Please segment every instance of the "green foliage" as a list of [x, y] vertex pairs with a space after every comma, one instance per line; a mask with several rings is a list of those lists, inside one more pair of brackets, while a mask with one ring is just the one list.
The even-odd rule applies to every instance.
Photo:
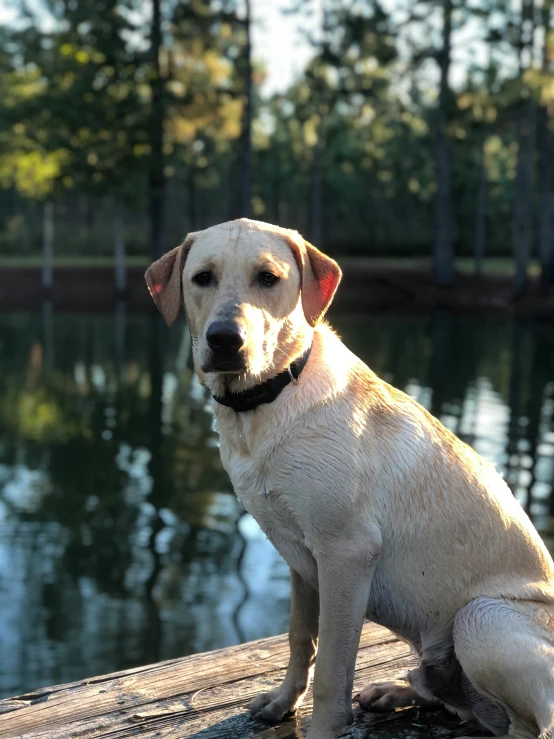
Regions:
[[[322, 221], [323, 247], [338, 252], [378, 254], [429, 253], [433, 227], [432, 203], [435, 191], [436, 62], [440, 47], [440, 0], [419, 0], [409, 11], [373, 0], [325, 0], [322, 27], [312, 43], [314, 55], [288, 90], [266, 99], [259, 94], [265, 71], [254, 61], [254, 174], [252, 208], [254, 216], [309, 232], [314, 217]], [[133, 253], [146, 252], [146, 211], [151, 143], [150, 123], [152, 67], [149, 20], [142, 4], [133, 0], [46, 0], [33, 12], [21, 1], [19, 20], [0, 30], [0, 195], [0, 239], [14, 243], [14, 228], [21, 227], [20, 239], [35, 248], [39, 224], [28, 220], [27, 200], [57, 199], [59, 251], [93, 249], [108, 254], [110, 239], [101, 219], [78, 214], [98, 211], [107, 198], [126, 203]], [[163, 4], [164, 18], [162, 52], [165, 175], [168, 179], [168, 247], [188, 230], [204, 227], [232, 216], [240, 164], [238, 155], [244, 99], [242, 68], [246, 43], [240, 3], [230, 0], [188, 0]], [[517, 13], [497, 0], [486, 0], [473, 8], [454, 1], [453, 33], [474, 34], [479, 54], [468, 62], [449, 93], [447, 131], [452, 153], [452, 194], [457, 254], [472, 253], [477, 195], [483, 160], [487, 179], [487, 254], [508, 253], [517, 155], [515, 120], [521, 94], [529, 94], [539, 103], [552, 109], [552, 33], [545, 35], [550, 66], [530, 60], [519, 74]], [[318, 213], [312, 198], [319, 167], [323, 185]], [[313, 4], [308, 0], [295, 9], [299, 16]], [[73, 238], [85, 228], [90, 238]], [[537, 24], [548, 16], [537, 13]]]
[[10, 149], [0, 160], [0, 185], [8, 187], [13, 183], [19, 192], [25, 196], [32, 198], [44, 198], [52, 191], [54, 184], [61, 174], [64, 163], [67, 159], [67, 152], [63, 149], [47, 152], [42, 151], [38, 148], [33, 147], [28, 150], [21, 148]]
[[[132, 4], [116, 0], [47, 5], [52, 15], [53, 31], [42, 15], [33, 16], [20, 28], [12, 29], [9, 38], [10, 56], [4, 60], [2, 72], [12, 83], [12, 94], [4, 107], [2, 118], [4, 132], [11, 125], [11, 133], [25, 137], [28, 151], [55, 157], [56, 171], [49, 167], [51, 190], [79, 190], [102, 195], [107, 189], [126, 196], [133, 194], [148, 142], [145, 126], [148, 70], [140, 52], [130, 46], [128, 39], [139, 31], [127, 18]], [[35, 195], [44, 196], [49, 193], [43, 188]]]

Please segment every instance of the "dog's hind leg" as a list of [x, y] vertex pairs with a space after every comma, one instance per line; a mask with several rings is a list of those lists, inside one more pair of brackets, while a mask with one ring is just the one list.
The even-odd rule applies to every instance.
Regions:
[[439, 701], [429, 700], [419, 695], [412, 685], [407, 680], [397, 680], [395, 681], [380, 683], [372, 683], [365, 687], [354, 699], [358, 701], [362, 709], [372, 711], [390, 711], [395, 709], [414, 706], [423, 707], [436, 707], [440, 705]]
[[504, 709], [510, 722], [508, 733], [503, 729], [487, 726], [498, 735], [520, 739], [550, 739], [554, 728], [554, 607], [527, 601], [513, 601], [481, 597], [471, 602], [457, 614], [454, 627], [454, 646], [456, 655], [468, 680], [476, 690]]
[[395, 708], [413, 706], [435, 708], [444, 706], [465, 720], [473, 718], [464, 686], [462, 669], [455, 656], [451, 632], [428, 634], [422, 641], [420, 655], [420, 665], [408, 673], [406, 680], [387, 683], [370, 684], [357, 697], [362, 708], [369, 710], [391, 710]]

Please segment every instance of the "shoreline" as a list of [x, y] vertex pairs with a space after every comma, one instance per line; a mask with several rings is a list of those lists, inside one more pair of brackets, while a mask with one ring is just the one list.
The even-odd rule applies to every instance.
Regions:
[[[439, 307], [449, 308], [457, 312], [477, 313], [481, 312], [533, 316], [554, 321], [554, 290], [544, 293], [537, 277], [530, 277], [525, 295], [518, 297], [514, 295], [512, 275], [490, 274], [480, 277], [457, 271], [454, 283], [448, 287], [438, 287], [433, 282], [432, 273], [427, 269], [404, 267], [381, 266], [359, 260], [344, 260], [343, 265], [343, 280], [333, 304], [335, 310], [346, 312], [427, 312]], [[148, 310], [153, 306], [144, 281], [144, 267], [132, 266], [127, 269], [127, 290], [119, 294], [114, 285], [114, 273], [112, 267], [77, 267], [55, 267], [53, 287], [48, 291], [41, 286], [41, 269], [36, 267], [0, 267], [0, 311], [38, 309], [47, 299], [59, 310], [103, 311], [112, 309], [118, 300], [124, 300], [130, 309], [138, 311]]]

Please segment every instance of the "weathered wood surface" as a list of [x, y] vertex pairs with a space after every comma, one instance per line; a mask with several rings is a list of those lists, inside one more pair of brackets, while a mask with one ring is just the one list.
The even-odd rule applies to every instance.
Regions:
[[[279, 726], [271, 727], [250, 717], [247, 710], [248, 702], [256, 695], [278, 685], [284, 675], [289, 653], [286, 636], [281, 636], [213, 652], [177, 659], [65, 685], [41, 689], [15, 698], [0, 701], [0, 738], [5, 739], [123, 739], [129, 737], [176, 739], [195, 736], [204, 739], [300, 739], [309, 725], [312, 708], [311, 690], [297, 715]], [[357, 709], [354, 724], [344, 734], [352, 739], [367, 737], [405, 737], [450, 738], [468, 734], [468, 728], [445, 712], [427, 712], [411, 709], [388, 714], [364, 713]], [[356, 667], [355, 692], [374, 680], [396, 679], [414, 664], [407, 647], [384, 628], [369, 624], [364, 627]]]

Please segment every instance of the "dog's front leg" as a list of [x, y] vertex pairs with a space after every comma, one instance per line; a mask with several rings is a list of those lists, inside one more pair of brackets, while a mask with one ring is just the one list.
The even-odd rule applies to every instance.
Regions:
[[320, 603], [319, 647], [316, 662], [314, 681], [314, 708], [312, 722], [306, 739], [335, 739], [352, 720], [352, 691], [356, 658], [364, 617], [367, 611], [372, 577], [378, 557], [378, 548], [358, 550], [341, 542], [326, 549], [324, 557], [318, 559], [318, 572]]
[[291, 569], [291, 609], [289, 635], [290, 653], [289, 665], [283, 683], [272, 691], [257, 696], [250, 704], [250, 710], [256, 716], [271, 723], [278, 723], [288, 714], [295, 710], [308, 689], [311, 669], [314, 663], [317, 647], [319, 604], [318, 593], [305, 582], [295, 571]]

